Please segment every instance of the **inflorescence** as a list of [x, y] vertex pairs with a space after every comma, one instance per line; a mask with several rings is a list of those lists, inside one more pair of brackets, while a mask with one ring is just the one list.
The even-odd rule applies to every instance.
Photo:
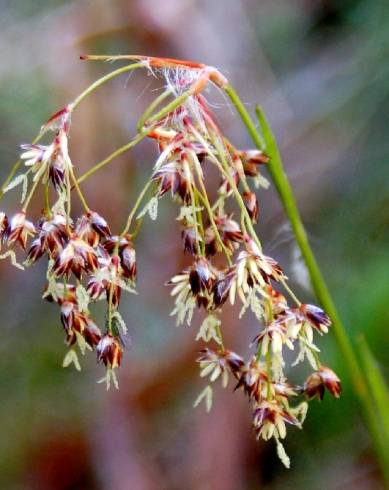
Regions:
[[[43, 127], [35, 143], [22, 145], [21, 157], [26, 171], [7, 181], [2, 190], [2, 194], [18, 186], [22, 186], [22, 208], [10, 218], [4, 212], [0, 212], [0, 237], [3, 248], [1, 258], [10, 257], [13, 265], [24, 269], [46, 256], [47, 262], [47, 279], [42, 298], [58, 305], [68, 350], [63, 363], [81, 369], [77, 352], [95, 351], [97, 358], [106, 368], [105, 383], [118, 386], [115, 370], [121, 365], [123, 350], [122, 337], [128, 329], [119, 311], [122, 289], [135, 294], [137, 269], [134, 242], [146, 213], [155, 220], [159, 199], [168, 194], [180, 206], [178, 218], [181, 224], [181, 238], [185, 253], [192, 258], [191, 265], [169, 280], [177, 325], [191, 324], [195, 310], [204, 310], [205, 316], [196, 338], [208, 345], [199, 353], [200, 376], [208, 382], [194, 404], [205, 401], [207, 410], [211, 408], [214, 383], [220, 379], [224, 388], [232, 377], [235, 381], [235, 390], [242, 390], [247, 397], [253, 412], [253, 427], [258, 437], [276, 440], [278, 456], [289, 467], [289, 460], [280, 441], [285, 438], [287, 424], [301, 428], [308, 408], [307, 399], [323, 397], [325, 389], [337, 398], [341, 395], [340, 381], [334, 372], [320, 362], [314, 337], [328, 332], [331, 322], [326, 313], [316, 306], [300, 302], [287, 285], [287, 277], [279, 264], [264, 253], [253, 225], [258, 221], [260, 207], [252, 187], [267, 187], [268, 183], [261, 173], [261, 167], [270, 160], [261, 150], [239, 150], [223, 134], [204, 95], [204, 89], [211, 83], [223, 91], [229, 82], [215, 69], [201, 64], [165, 59], [127, 56], [133, 63], [97, 81], [74, 101], [54, 115]], [[119, 234], [113, 234], [107, 221], [97, 212], [90, 209], [79, 184], [114, 158], [108, 158], [77, 179], [68, 149], [68, 141], [72, 114], [80, 102], [102, 84], [120, 73], [143, 67], [165, 80], [165, 89], [140, 118], [136, 137], [114, 155], [125, 151], [145, 137], [156, 141], [159, 153], [151, 174], [128, 217], [125, 227]], [[255, 351], [247, 361], [224, 345], [220, 315], [225, 304], [238, 301], [242, 304], [240, 317], [250, 309], [258, 320], [258, 333], [252, 341]], [[307, 360], [313, 372], [300, 387], [292, 384], [286, 379], [284, 353], [297, 347], [298, 353], [294, 365]], [[215, 198], [211, 201], [204, 172], [207, 166], [214, 166], [221, 177]], [[91, 304], [101, 300], [107, 301], [105, 328], [98, 327], [91, 315]], [[28, 216], [29, 205], [38, 188], [42, 188], [43, 210], [39, 219]], [[84, 213], [76, 218], [72, 212], [72, 199], [75, 192], [84, 207]], [[37, 141], [48, 132], [55, 136], [48, 145], [40, 145]], [[23, 265], [17, 262], [16, 248], [28, 251]], [[281, 290], [291, 297], [290, 305]], [[83, 59], [107, 59], [90, 56]], [[143, 211], [136, 213], [143, 202]], [[238, 209], [238, 216], [234, 216], [233, 209]]]

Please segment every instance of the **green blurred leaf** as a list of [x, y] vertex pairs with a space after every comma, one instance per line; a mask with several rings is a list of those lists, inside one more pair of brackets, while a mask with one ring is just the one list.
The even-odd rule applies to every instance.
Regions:
[[358, 337], [358, 342], [359, 352], [363, 367], [363, 369], [372, 397], [377, 409], [377, 416], [381, 419], [380, 422], [382, 426], [382, 431], [389, 445], [389, 392], [388, 387], [379, 366], [372, 353], [364, 337], [362, 335]]
[[358, 339], [359, 348], [359, 352], [362, 364], [362, 368], [368, 385], [369, 393], [373, 402], [375, 411], [374, 424], [373, 428], [375, 433], [375, 439], [379, 444], [377, 454], [380, 461], [384, 477], [387, 483], [389, 483], [388, 446], [389, 446], [389, 414], [388, 410], [389, 404], [389, 393], [385, 381], [377, 364], [362, 334]]

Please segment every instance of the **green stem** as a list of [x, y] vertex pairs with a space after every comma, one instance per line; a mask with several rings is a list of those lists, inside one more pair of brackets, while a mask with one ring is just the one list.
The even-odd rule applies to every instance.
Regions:
[[83, 174], [77, 179], [78, 185], [91, 176], [96, 172], [108, 164], [117, 157], [128, 151], [130, 149], [135, 146], [148, 135], [150, 129], [139, 134], [135, 137], [128, 143], [119, 148], [113, 152], [107, 157], [101, 161], [96, 164]]
[[66, 218], [67, 228], [67, 229], [70, 234], [71, 228], [71, 194], [70, 173], [71, 163], [69, 160], [66, 165], [65, 174], [66, 182], [67, 204]]
[[[133, 63], [125, 66], [113, 71], [97, 80], [92, 84], [77, 97], [70, 106], [72, 111], [89, 95], [95, 91], [98, 88], [115, 77], [127, 72], [129, 72], [138, 68], [144, 67], [144, 64], [140, 63]], [[1, 187], [0, 192], [0, 200], [4, 194], [4, 190], [12, 179], [16, 173], [22, 162], [20, 158], [18, 161], [16, 161], [11, 170], [5, 181]], [[32, 145], [38, 143], [47, 131], [48, 130], [42, 132], [32, 141]]]
[[379, 423], [379, 418], [373, 403], [364, 377], [352, 344], [347, 335], [346, 330], [340, 318], [330, 293], [321, 272], [309, 243], [305, 229], [301, 219], [294, 195], [291, 186], [284, 170], [281, 158], [276, 141], [262, 111], [257, 107], [257, 114], [264, 138], [258, 132], [250, 116], [232, 86], [228, 85], [224, 90], [236, 108], [252, 139], [258, 149], [265, 150], [270, 158], [268, 169], [281, 200], [291, 225], [310, 276], [311, 282], [315, 293], [319, 301], [331, 318], [333, 323], [333, 330], [337, 344], [355, 392], [360, 402], [380, 461], [384, 466], [384, 474], [386, 473], [385, 468], [389, 468], [389, 453], [384, 446], [389, 439], [389, 435], [380, 438], [379, 434], [383, 429]]
[[137, 144], [147, 136], [153, 129], [159, 120], [185, 102], [190, 95], [190, 91], [187, 91], [162, 108], [159, 112], [155, 114], [144, 123], [148, 125], [147, 129], [146, 129], [133, 138], [130, 142], [116, 150], [103, 160], [99, 162], [78, 178], [77, 183], [79, 184], [109, 163], [115, 158], [126, 152]]
[[115, 283], [111, 282], [109, 291], [108, 304], [108, 323], [107, 329], [110, 334], [112, 334], [112, 328], [113, 304], [113, 300], [114, 284]]
[[149, 125], [153, 123], [158, 121], [181, 105], [191, 96], [191, 91], [189, 90], [177, 97], [152, 116], [147, 120], [145, 121], [145, 125]]
[[221, 143], [217, 136], [216, 137], [213, 142], [218, 152], [220, 158], [220, 162], [216, 159], [218, 162], [218, 166], [223, 175], [225, 176], [229, 183], [234, 193], [237, 202], [240, 208], [241, 212], [244, 217], [246, 225], [250, 232], [253, 239], [256, 243], [261, 251], [262, 250], [262, 246], [254, 228], [252, 221], [249, 215], [241, 195], [235, 182], [230, 173], [230, 168], [224, 156], [223, 152], [223, 148]]
[[11, 170], [3, 184], [0, 191], [0, 198], [3, 197], [4, 193], [4, 189], [6, 188], [13, 178], [21, 164], [21, 160], [18, 160], [13, 166]]
[[262, 250], [262, 246], [253, 226], [251, 219], [248, 213], [240, 193], [234, 181], [229, 172], [230, 168], [224, 156], [224, 150], [225, 148], [220, 140], [218, 135], [211, 130], [210, 134], [212, 143], [214, 146], [221, 161], [215, 156], [210, 146], [198, 131], [193, 126], [191, 129], [193, 133], [207, 151], [207, 155], [210, 161], [214, 163], [222, 174], [227, 179], [234, 194], [241, 211], [241, 215], [244, 219], [241, 220], [242, 224], [242, 231], [246, 231], [246, 227], [244, 224], [244, 220], [245, 220], [254, 240], [255, 240], [260, 250]]
[[233, 265], [232, 264], [231, 255], [228, 250], [225, 246], [222, 240], [214, 218], [213, 214], [204, 184], [203, 184], [202, 180], [199, 180], [202, 189], [202, 193], [197, 190], [197, 194], [204, 206], [206, 210], [212, 227], [215, 233], [216, 238], [227, 260], [229, 266]]
[[136, 212], [138, 209], [143, 199], [150, 187], [153, 182], [150, 178], [146, 184], [143, 188], [138, 197], [128, 217], [125, 227], [122, 232], [121, 234], [122, 238], [129, 230], [131, 226], [131, 224]]
[[282, 279], [281, 282], [284, 287], [290, 296], [299, 307], [301, 304], [301, 303], [294, 293], [288, 285], [286, 280], [284, 279]]
[[144, 217], [140, 217], [142, 218], [137, 219], [136, 224], [133, 231], [128, 230], [131, 236], [131, 240], [135, 240], [135, 239], [139, 233], [143, 223]]
[[137, 127], [138, 132], [141, 132], [144, 128], [144, 126], [148, 118], [151, 117], [152, 112], [170, 95], [171, 95], [171, 90], [167, 89], [155, 99], [154, 99], [138, 120]]
[[[193, 186], [191, 182], [189, 182], [189, 187], [193, 217], [194, 224], [195, 238], [195, 242], [196, 252], [197, 256], [201, 256], [201, 249], [199, 237], [199, 232], [197, 218], [197, 214], [195, 210], [196, 208], [196, 203], [194, 191]], [[205, 236], [204, 239], [205, 241]]]
[[97, 80], [93, 83], [78, 96], [73, 102], [70, 106], [72, 111], [89, 95], [97, 89], [112, 79], [124, 73], [133, 71], [138, 68], [144, 67], [144, 64], [140, 63], [132, 63], [134, 64], [127, 65], [111, 72]]
[[223, 338], [222, 332], [219, 324], [218, 326], [217, 324], [216, 328], [217, 334], [219, 338], [220, 342], [220, 344], [222, 351], [225, 351], [224, 339]]
[[44, 185], [45, 203], [45, 209], [47, 216], [51, 217], [52, 213], [51, 214], [50, 203], [50, 198], [49, 181], [47, 180]]
[[259, 150], [263, 151], [265, 148], [265, 142], [261, 134], [257, 130], [250, 116], [238, 95], [232, 86], [229, 83], [224, 89], [224, 90], [237, 110], [247, 130]]
[[205, 240], [206, 240], [203, 222], [202, 215], [202, 211], [200, 210], [200, 206], [198, 192], [198, 188], [197, 190], [195, 186], [194, 188], [194, 192], [195, 206], [197, 216], [196, 220], [199, 228], [199, 234], [202, 238], [202, 240], [200, 240], [199, 244], [201, 251], [201, 255], [205, 257], [205, 244], [206, 246]]
[[[22, 162], [21, 158], [19, 160], [15, 162], [10, 171], [6, 179], [2, 185], [0, 189], [0, 200], [4, 195], [4, 190], [12, 180], [16, 173], [22, 163]], [[43, 132], [37, 136], [33, 141], [32, 144], [35, 144], [39, 142], [39, 141], [42, 137], [44, 133]]]
[[83, 194], [81, 190], [78, 182], [73, 170], [73, 168], [71, 168], [71, 175], [74, 186], [75, 187], [80, 200], [86, 212], [88, 212], [91, 210], [90, 209]]
[[24, 203], [22, 210], [24, 212], [26, 212], [30, 202], [36, 190], [39, 183], [40, 183], [40, 179], [36, 179]]

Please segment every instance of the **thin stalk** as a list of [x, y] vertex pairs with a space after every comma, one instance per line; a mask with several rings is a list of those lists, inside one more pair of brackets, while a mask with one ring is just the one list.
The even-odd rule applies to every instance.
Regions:
[[220, 246], [226, 257], [229, 267], [233, 264], [228, 250], [225, 246], [221, 238], [219, 231], [215, 222], [212, 210], [206, 192], [203, 182], [199, 180], [202, 190], [201, 194], [197, 189], [197, 194], [204, 206], [208, 214], [209, 219], [212, 227], [215, 233], [216, 238]]
[[142, 217], [138, 219], [137, 220], [134, 230], [131, 233], [129, 229], [129, 231], [131, 236], [131, 238], [133, 241], [137, 236], [139, 233], [143, 223], [144, 217]]
[[[127, 72], [134, 70], [145, 66], [141, 63], [133, 63], [133, 64], [125, 66], [113, 71], [97, 80], [81, 93], [73, 102], [70, 106], [72, 111], [89, 95], [91, 94], [98, 88], [115, 77]], [[14, 176], [22, 163], [21, 159], [16, 161], [6, 179], [1, 187], [0, 192], [0, 200], [4, 194], [4, 190], [11, 181]], [[44, 130], [32, 141], [32, 144], [37, 144], [48, 130]]]
[[268, 378], [267, 383], [267, 400], [271, 402], [272, 396], [271, 388], [272, 380], [272, 360], [270, 348], [269, 347], [265, 357], [266, 365], [266, 370]]
[[[107, 322], [108, 323], [107, 328], [109, 334], [112, 334], [112, 329], [113, 307], [113, 300], [114, 286], [115, 286], [114, 282], [114, 278], [112, 277], [109, 289], [108, 300]], [[118, 240], [115, 245], [112, 257], [118, 256], [120, 240]]]
[[135, 137], [128, 143], [122, 146], [113, 152], [104, 159], [96, 164], [83, 174], [77, 179], [77, 183], [80, 184], [99, 170], [108, 164], [117, 157], [128, 151], [130, 149], [135, 146], [141, 141], [148, 135], [150, 129], [139, 134]]
[[171, 91], [172, 90], [168, 89], [162, 93], [155, 99], [154, 99], [138, 120], [137, 127], [138, 132], [141, 132], [144, 128], [144, 126], [148, 118], [151, 117], [152, 113], [167, 97], [171, 95]]
[[76, 177], [74, 173], [73, 169], [71, 169], [71, 175], [74, 186], [75, 187], [80, 200], [86, 212], [88, 212], [91, 210], [90, 209], [82, 192], [79, 185]]
[[145, 124], [150, 124], [158, 121], [184, 103], [192, 94], [190, 90], [188, 90], [177, 97], [152, 116], [146, 121], [145, 120]]
[[39, 183], [40, 183], [40, 179], [36, 179], [32, 186], [30, 191], [24, 203], [22, 210], [24, 212], [26, 212], [30, 202], [36, 190]]
[[296, 304], [299, 306], [301, 305], [301, 303], [294, 293], [288, 285], [286, 280], [282, 279], [281, 282], [285, 289]]
[[93, 83], [78, 96], [73, 102], [70, 106], [72, 111], [89, 95], [93, 93], [97, 89], [112, 79], [124, 73], [132, 71], [139, 68], [144, 67], [144, 64], [140, 63], [132, 63], [134, 64], [127, 65], [111, 72], [97, 80]]
[[258, 149], [265, 150], [270, 158], [268, 169], [284, 207], [287, 216], [291, 224], [297, 242], [308, 270], [314, 291], [319, 301], [331, 318], [333, 323], [333, 330], [337, 344], [355, 392], [359, 400], [365, 416], [379, 460], [383, 467], [383, 474], [387, 473], [386, 469], [389, 465], [389, 454], [385, 446], [389, 439], [389, 435], [383, 438], [380, 434], [383, 429], [379, 424], [376, 410], [370, 396], [369, 390], [352, 344], [347, 335], [346, 330], [340, 318], [328, 288], [322, 275], [313, 252], [308, 241], [307, 235], [302, 221], [291, 186], [284, 170], [281, 158], [276, 141], [262, 111], [257, 107], [257, 114], [264, 137], [258, 132], [251, 118], [236, 92], [231, 85], [227, 85], [224, 90], [235, 106], [247, 130]]
[[[215, 233], [216, 238], [220, 245], [222, 250], [225, 255], [230, 267], [232, 265], [231, 254], [224, 244], [214, 219], [213, 210], [210, 203], [204, 182], [203, 177], [201, 170], [201, 166], [196, 154], [192, 150], [192, 157], [195, 163], [194, 166], [199, 184], [201, 188], [201, 192], [196, 189], [197, 198], [200, 198], [206, 210], [212, 227]], [[205, 246], [205, 235], [203, 231], [204, 241], [204, 248]]]
[[[212, 142], [216, 149], [221, 161], [214, 155], [208, 143], [195, 128], [192, 128], [193, 133], [207, 151], [207, 155], [210, 161], [212, 161], [217, 167], [221, 173], [228, 181], [235, 196], [241, 211], [241, 214], [247, 222], [247, 226], [252, 234], [253, 238], [256, 242], [261, 251], [262, 247], [251, 221], [250, 217], [244, 204], [243, 200], [237, 187], [229, 172], [229, 167], [227, 162], [224, 157], [220, 141], [217, 135], [213, 135]], [[242, 230], [246, 229], [242, 221]]]
[[110, 334], [112, 334], [112, 328], [113, 304], [113, 300], [114, 284], [115, 283], [111, 282], [109, 290], [108, 305], [108, 323], [107, 329]]
[[199, 200], [198, 195], [198, 191], [195, 187], [194, 189], [195, 209], [197, 209], [196, 214], [197, 214], [197, 218], [196, 218], [199, 229], [199, 233], [202, 238], [202, 239], [199, 243], [199, 244], [201, 251], [201, 255], [205, 257], [205, 234], [202, 216], [202, 212], [200, 208]]
[[259, 150], [263, 151], [265, 149], [266, 145], [263, 137], [257, 130], [248, 112], [242, 102], [240, 98], [234, 88], [229, 84], [223, 89], [237, 110], [249, 134]]
[[[22, 159], [20, 159], [15, 162], [10, 171], [6, 179], [2, 185], [0, 189], [0, 200], [4, 195], [4, 190], [12, 180], [16, 173], [22, 163]], [[32, 144], [35, 144], [39, 142], [39, 141], [42, 137], [44, 133], [43, 132], [37, 136], [33, 141]]]
[[[202, 239], [199, 243], [199, 247], [202, 255], [205, 256], [205, 240], [206, 240], [202, 216], [202, 211], [199, 204], [199, 192], [195, 185], [190, 184], [193, 191], [194, 207], [198, 211], [194, 211], [196, 215], [195, 218], [195, 229], [196, 241], [197, 239], [197, 226], [199, 227], [200, 235]], [[190, 152], [191, 158], [191, 166], [197, 176], [198, 180], [202, 180], [200, 162], [198, 161], [196, 153], [193, 151]]]
[[0, 198], [2, 198], [4, 194], [4, 190], [8, 185], [11, 181], [19, 168], [21, 164], [21, 160], [19, 158], [19, 160], [15, 162], [16, 163], [12, 166], [11, 170], [3, 184], [0, 190]]
[[191, 202], [193, 217], [194, 222], [195, 240], [196, 252], [198, 256], [201, 256], [201, 249], [199, 237], [199, 232], [197, 219], [197, 215], [195, 210], [196, 206], [196, 202], [195, 197], [193, 186], [190, 182], [189, 187]]
[[189, 90], [172, 101], [151, 117], [144, 123], [149, 125], [146, 129], [133, 138], [130, 142], [116, 150], [103, 160], [99, 162], [78, 178], [77, 183], [79, 184], [109, 163], [115, 158], [119, 156], [138, 144], [141, 141], [152, 131], [158, 121], [175, 109], [180, 105], [185, 102], [190, 95]]
[[140, 55], [91, 55], [87, 54], [85, 55], [81, 55], [80, 59], [87, 61], [114, 61], [129, 60], [134, 61], [141, 62], [145, 68], [175, 68], [180, 67], [185, 68], [189, 68], [193, 70], [201, 70], [207, 67], [203, 63], [190, 62], [183, 60], [176, 59], [170, 58], [164, 58]]
[[245, 219], [246, 225], [258, 247], [262, 250], [262, 246], [254, 228], [252, 221], [249, 215], [245, 205], [242, 197], [234, 180], [231, 176], [229, 170], [230, 168], [223, 154], [223, 149], [221, 146], [220, 142], [217, 137], [214, 141], [215, 146], [218, 152], [221, 162], [216, 159], [218, 162], [218, 166], [221, 171], [228, 181], [233, 191], [238, 204], [240, 208], [241, 212]]
[[67, 204], [66, 217], [67, 229], [70, 234], [71, 226], [71, 194], [70, 173], [71, 164], [70, 160], [66, 166], [65, 173], [66, 182]]
[[121, 237], [123, 237], [129, 230], [131, 226], [132, 221], [143, 199], [150, 187], [153, 182], [150, 178], [146, 184], [143, 188], [138, 197], [129, 215], [125, 226], [122, 232], [121, 233]]
[[51, 216], [50, 203], [50, 195], [49, 184], [48, 179], [45, 183], [45, 210], [48, 216]]
[[223, 338], [222, 332], [219, 324], [218, 326], [217, 324], [216, 329], [217, 333], [219, 338], [220, 344], [222, 351], [225, 351], [224, 339]]

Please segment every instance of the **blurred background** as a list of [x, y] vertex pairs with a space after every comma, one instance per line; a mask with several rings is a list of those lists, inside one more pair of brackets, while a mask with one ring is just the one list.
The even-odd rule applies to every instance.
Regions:
[[[32, 140], [45, 120], [97, 78], [113, 68], [110, 64], [78, 61], [80, 53], [136, 53], [192, 59], [217, 66], [236, 87], [250, 112], [261, 102], [275, 131], [314, 249], [351, 338], [363, 332], [383, 372], [387, 375], [388, 283], [388, 178], [389, 19], [385, 0], [84, 0], [0, 0], [0, 174], [2, 182], [19, 153], [18, 145]], [[8, 261], [0, 262], [1, 341], [0, 346], [0, 488], [6, 490], [177, 490], [380, 489], [384, 487], [371, 443], [332, 334], [320, 340], [323, 361], [341, 376], [345, 388], [341, 400], [313, 401], [303, 431], [289, 429], [286, 448], [293, 462], [290, 470], [283, 469], [272, 443], [256, 442], [250, 427], [250, 414], [244, 397], [219, 388], [211, 414], [191, 407], [203, 385], [196, 366], [196, 328], [176, 328], [169, 314], [173, 304], [163, 283], [184, 266], [175, 205], [162, 199], [157, 222], [147, 222], [137, 240], [140, 295], [123, 297], [121, 310], [131, 332], [120, 377], [120, 392], [108, 392], [95, 381], [104, 375], [92, 356], [84, 358], [82, 373], [60, 367], [66, 349], [56, 307], [39, 299], [44, 285], [44, 264], [38, 264], [25, 274], [11, 267]], [[144, 72], [114, 80], [85, 101], [73, 117], [70, 154], [80, 173], [127, 141], [134, 134], [136, 121], [159, 85]], [[84, 188], [91, 207], [106, 217], [117, 233], [156, 157], [156, 147], [146, 141], [86, 182]], [[274, 190], [260, 191], [262, 216], [258, 227], [266, 252], [280, 260], [294, 287], [305, 301], [314, 301], [301, 260]], [[251, 142], [234, 111], [219, 93], [208, 94], [222, 127], [238, 147], [251, 148]], [[226, 314], [223, 324], [230, 348], [247, 356], [256, 325], [250, 314], [238, 325], [236, 311]], [[17, 198], [7, 195], [0, 207], [9, 214], [18, 207]], [[306, 373], [297, 371], [290, 376], [300, 378]]]

